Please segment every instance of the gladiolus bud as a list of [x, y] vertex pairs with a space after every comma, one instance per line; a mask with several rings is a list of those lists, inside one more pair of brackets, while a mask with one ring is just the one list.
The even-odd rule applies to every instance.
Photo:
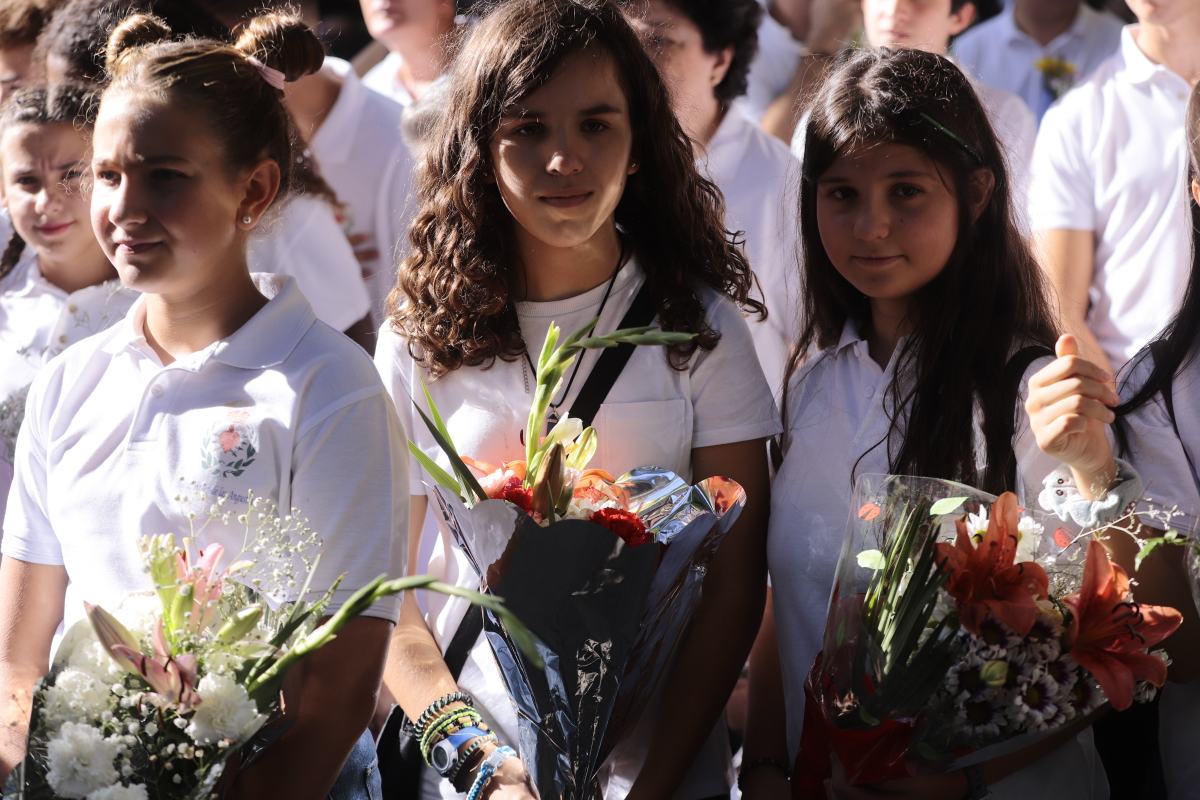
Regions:
[[239, 641], [254, 628], [263, 615], [263, 609], [262, 605], [255, 604], [239, 611], [230, 619], [224, 623], [217, 633], [217, 640], [223, 643], [230, 643]]

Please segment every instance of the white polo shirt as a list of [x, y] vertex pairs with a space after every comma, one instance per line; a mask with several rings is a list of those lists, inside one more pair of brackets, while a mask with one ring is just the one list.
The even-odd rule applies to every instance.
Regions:
[[[977, 94], [981, 105], [987, 114], [1006, 159], [1012, 190], [1012, 206], [1023, 228], [1028, 228], [1023, 212], [1030, 182], [1029, 164], [1032, 158], [1037, 131], [1037, 126], [1032, 114], [1021, 99], [1010, 92], [992, 87], [978, 81], [966, 70], [962, 70]], [[806, 113], [794, 131], [791, 146], [793, 154], [802, 161], [808, 117]]]
[[72, 344], [109, 327], [122, 318], [139, 295], [136, 291], [126, 288], [116, 279], [68, 293], [46, 280], [41, 274], [35, 251], [27, 247], [14, 270], [0, 282], [0, 404], [12, 397], [12, 402], [0, 407], [0, 527], [4, 518], [3, 501], [7, 498], [12, 478], [16, 435], [24, 409], [17, 395], [27, 389], [37, 373], [50, 359]]
[[800, 248], [798, 199], [800, 164], [783, 144], [743, 116], [732, 111], [726, 114], [697, 165], [721, 190], [725, 197], [727, 229], [745, 232], [744, 250], [759, 284], [754, 294], [766, 303], [769, 312], [766, 321], [749, 318], [750, 331], [764, 374], [775, 396], [780, 397], [788, 356], [799, 334], [800, 302], [799, 252]]
[[1184, 116], [1190, 88], [1184, 78], [1149, 59], [1135, 43], [1137, 25], [1123, 30], [1120, 51], [1046, 113], [1040, 130], [1032, 170], [1030, 217], [1034, 230], [1066, 229], [1093, 232], [1095, 239], [1095, 262], [1089, 297], [1088, 325], [1114, 366], [1123, 364], [1154, 336], [1177, 311], [1191, 270], [1191, 237]]
[[[296, 508], [324, 540], [324, 552], [311, 587], [323, 592], [339, 574], [347, 576], [334, 596], [332, 609], [380, 573], [402, 574], [404, 563], [408, 478], [403, 435], [391, 403], [369, 359], [358, 346], [317, 319], [292, 279], [256, 274], [256, 284], [270, 301], [234, 334], [164, 367], [144, 338], [145, 304], [139, 300], [119, 324], [70, 348], [40, 371], [29, 393], [25, 422], [17, 443], [16, 474], [4, 526], [3, 555], [38, 564], [64, 565], [69, 578], [64, 626], [83, 618], [83, 601], [113, 606], [130, 592], [150, 587], [137, 548], [143, 534], [189, 533], [188, 512], [204, 515], [212, 501], [224, 495], [235, 509], [251, 494], [275, 501], [283, 512]], [[199, 544], [222, 543], [232, 564], [242, 550], [243, 527], [214, 520], [197, 527]], [[396, 620], [399, 603], [394, 598], [372, 606], [367, 615]]]
[[[344, 228], [352, 234], [366, 234], [379, 254], [377, 258], [359, 264], [372, 301], [372, 317], [377, 326], [382, 320], [383, 301], [394, 280], [393, 257], [400, 241], [384, 231], [406, 230], [413, 161], [400, 135], [400, 123], [403, 107], [393, 100], [366, 87], [346, 61], [327, 57], [322, 71], [341, 84], [337, 99], [312, 139], [310, 144], [322, 174], [345, 207]], [[396, 218], [399, 223], [381, 231], [377, 222], [384, 217]]]
[[[854, 477], [861, 474], [890, 472], [887, 442], [892, 417], [888, 393], [901, 344], [885, 369], [869, 356], [868, 343], [848, 322], [836, 346], [816, 353], [792, 379], [787, 412], [788, 446], [784, 461], [773, 482], [768, 551], [780, 661], [786, 694], [788, 752], [794, 755], [798, 749], [804, 710], [803, 684], [821, 648], [829, 600], [849, 518]], [[1089, 800], [1107, 797], [1107, 785], [1099, 759], [1090, 743], [1090, 728], [1087, 735], [989, 788], [991, 798], [1020, 800], [1035, 796]], [[1058, 463], [1040, 452], [1022, 410], [1013, 440], [1021, 497], [1036, 498], [1044, 478]], [[1021, 382], [1018, 408], [1022, 409], [1029, 376], [1051, 361], [1048, 356], [1032, 363]], [[984, 462], [982, 432], [976, 431], [976, 448], [981, 466]]]
[[[1200, 363], [1192, 359], [1172, 381], [1172, 397], [1175, 419], [1173, 423], [1160, 394], [1121, 420], [1128, 437], [1128, 449], [1125, 454], [1143, 479], [1145, 498], [1160, 509], [1177, 506], [1182, 515], [1173, 521], [1177, 529], [1194, 537], [1200, 535], [1200, 444]], [[1195, 724], [1200, 715], [1200, 680], [1185, 684], [1169, 683], [1164, 687], [1159, 716], [1160, 749], [1168, 797], [1194, 798], [1200, 783], [1200, 762], [1195, 758], [1200, 749], [1200, 728]], [[1153, 357], [1149, 355], [1132, 362], [1119, 389], [1123, 400], [1128, 400], [1148, 379], [1153, 368]]]
[[771, 103], [788, 88], [807, 49], [804, 44], [793, 37], [791, 31], [770, 15], [768, 0], [759, 0], [764, 7], [763, 14], [758, 30], [758, 48], [748, 74], [748, 87], [744, 96], [737, 99], [734, 105], [755, 122], [761, 120]]
[[276, 273], [292, 276], [319, 319], [339, 331], [344, 331], [370, 313], [371, 301], [353, 250], [329, 203], [318, 197], [294, 194], [283, 202], [249, 240], [247, 258], [251, 272]]
[[367, 88], [384, 95], [404, 107], [411, 106], [415, 99], [402, 82], [397, 77], [403, 61], [402, 55], [390, 51], [383, 59], [367, 71], [363, 77], [363, 83]]
[[1077, 15], [1069, 28], [1044, 46], [1020, 29], [1015, 22], [1013, 7], [1009, 7], [998, 15], [969, 29], [955, 40], [952, 47], [955, 58], [985, 84], [1011, 92], [1022, 98], [1039, 122], [1054, 98], [1036, 65], [1039, 59], [1048, 57], [1066, 61], [1076, 67], [1075, 83], [1082, 82], [1105, 60], [1118, 50], [1122, 22], [1111, 13], [1094, 10], [1085, 3], [1079, 3]]
[[[725, 297], [706, 291], [702, 293], [710, 325], [723, 335], [714, 351], [697, 351], [686, 370], [671, 369], [662, 347], [637, 347], [593, 421], [600, 438], [593, 465], [620, 474], [637, 466], [655, 464], [689, 477], [692, 449], [774, 436], [779, 428], [774, 402], [757, 362], [747, 328], [736, 307]], [[432, 382], [408, 352], [408, 343], [387, 325], [381, 330], [375, 360], [410, 436], [428, 455], [447, 467], [448, 463], [413, 408], [411, 398], [421, 396], [420, 381], [425, 381], [459, 452], [492, 463], [525, 457], [521, 439], [535, 383], [523, 361], [496, 361], [489, 369], [463, 367]], [[490, 648], [484, 643], [473, 650], [458, 681], [505, 742], [516, 743], [516, 718]], [[518, 302], [517, 312], [530, 353], [537, 354], [550, 322], [556, 322], [568, 334], [597, 315], [606, 288], [605, 284], [578, 296], [554, 302]], [[728, 736], [720, 725], [699, 755], [681, 797], [696, 798], [729, 792]], [[420, 570], [452, 583], [479, 585], [461, 550], [439, 535], [429, 516], [422, 534]], [[642, 764], [646, 731], [640, 730], [619, 746], [610, 760], [606, 797], [623, 798]], [[602, 333], [616, 329], [645, 278], [633, 260], [618, 275], [596, 329]], [[426, 596], [426, 620], [443, 650], [449, 644], [467, 608], [456, 598]], [[600, 353], [588, 351], [562, 408], [569, 409]], [[428, 772], [422, 798], [458, 798], [450, 785]], [[430, 480], [414, 460], [409, 491], [422, 496]]]

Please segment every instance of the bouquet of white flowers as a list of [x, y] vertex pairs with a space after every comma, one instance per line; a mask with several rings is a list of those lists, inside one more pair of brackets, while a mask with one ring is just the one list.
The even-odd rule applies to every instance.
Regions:
[[[4, 797], [38, 800], [45, 798], [82, 798], [88, 800], [157, 800], [211, 797], [229, 760], [236, 753], [245, 767], [280, 733], [280, 688], [289, 668], [333, 639], [345, 624], [381, 598], [417, 587], [464, 596], [506, 619], [506, 625], [523, 630], [496, 598], [441, 584], [426, 576], [371, 580], [322, 623], [336, 584], [310, 603], [310, 582], [320, 556], [320, 541], [295, 510], [282, 519], [268, 500], [251, 498], [249, 512], [238, 519], [247, 525], [247, 557], [223, 568], [224, 549], [218, 544], [193, 553], [190, 536], [179, 545], [173, 535], [144, 537], [140, 545], [154, 590], [130, 595], [114, 611], [88, 605], [88, 617], [65, 633], [52, 667], [35, 692], [26, 759], [14, 773]], [[279, 597], [299, 598], [281, 604]]]

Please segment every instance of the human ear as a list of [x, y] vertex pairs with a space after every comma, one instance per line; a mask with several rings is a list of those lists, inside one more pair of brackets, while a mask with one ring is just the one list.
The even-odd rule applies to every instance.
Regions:
[[730, 68], [735, 51], [733, 47], [727, 47], [712, 54], [715, 58], [710, 76], [710, 85], [715, 88], [724, 80]]
[[958, 11], [952, 12], [950, 16], [950, 37], [956, 36], [966, 30], [975, 20], [977, 14], [977, 10], [973, 2], [966, 2], [960, 7]]
[[[1191, 181], [1190, 187], [1193, 200], [1200, 206], [1200, 180], [1195, 179]], [[0, 185], [0, 202], [3, 198], [3, 189]]]
[[974, 171], [969, 177], [967, 183], [967, 201], [973, 223], [978, 221], [984, 210], [992, 199], [996, 184], [995, 174], [989, 169], [981, 168]]
[[243, 180], [242, 191], [242, 200], [238, 209], [237, 224], [241, 229], [249, 230], [256, 226], [259, 220], [268, 209], [278, 193], [281, 185], [281, 173], [278, 163], [272, 159], [264, 159], [251, 169]]

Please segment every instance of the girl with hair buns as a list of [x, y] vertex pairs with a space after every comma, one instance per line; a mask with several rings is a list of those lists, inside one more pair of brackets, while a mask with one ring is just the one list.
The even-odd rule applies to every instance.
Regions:
[[[750, 500], [708, 570], [703, 598], [660, 695], [643, 714], [638, 728], [618, 744], [603, 773], [607, 798], [728, 798], [728, 732], [714, 729], [757, 628], [765, 587], [763, 540], [768, 491], [765, 439], [778, 430], [775, 406], [741, 313], [763, 311], [751, 298], [751, 269], [723, 222], [721, 194], [695, 168], [691, 145], [673, 114], [664, 84], [614, 0], [506, 0], [477, 23], [456, 61], [443, 116], [433, 132], [418, 176], [420, 209], [411, 228], [412, 252], [402, 265], [375, 359], [415, 442], [432, 458], [445, 458], [411, 408], [426, 384], [458, 447], [482, 461], [499, 463], [524, 456], [521, 434], [536, 382], [533, 360], [552, 320], [569, 332], [596, 318], [599, 333], [614, 331], [636, 302], [663, 328], [698, 334], [686, 347], [635, 349], [594, 416], [600, 444], [593, 465], [615, 473], [655, 464], [695, 481], [720, 473], [743, 484]], [[489, 645], [478, 641], [456, 681], [442, 655], [464, 616], [465, 606], [431, 597], [425, 609], [406, 598], [389, 661], [386, 686], [412, 719], [465, 691], [503, 744], [516, 745], [517, 721]], [[413, 571], [437, 573], [450, 582], [471, 580], [466, 557], [428, 521], [423, 477], [413, 465], [411, 528], [409, 559]], [[496, 798], [529, 798], [523, 765], [509, 757], [488, 787]], [[578, 372], [551, 401], [560, 415], [569, 413], [599, 358], [593, 350], [578, 360]], [[430, 770], [421, 797], [457, 797], [469, 779], [442, 780]], [[472, 749], [468, 766], [477, 769], [482, 756]]]
[[[66, 346], [110, 326], [125, 314], [137, 293], [123, 287], [91, 230], [87, 200], [81, 185], [88, 158], [97, 97], [85, 86], [61, 84], [51, 88], [37, 86], [20, 89], [0, 106], [0, 200], [15, 228], [0, 255], [0, 497], [7, 497], [11, 481], [16, 432], [23, 414], [25, 392], [39, 369]], [[0, 505], [0, 524], [5, 513]]]
[[[143, 293], [121, 323], [68, 349], [39, 374], [29, 392], [2, 544], [0, 567], [0, 773], [8, 773], [22, 753], [32, 685], [45, 670], [59, 631], [82, 617], [84, 600], [110, 607], [130, 592], [149, 588], [136, 545], [144, 533], [188, 532], [190, 518], [203, 517], [220, 497], [234, 510], [252, 494], [303, 514], [325, 544], [311, 588], [322, 591], [344, 575], [329, 612], [381, 572], [401, 573], [407, 498], [403, 437], [389, 399], [368, 357], [348, 339], [319, 321], [291, 278], [248, 272], [247, 238], [294, 185], [293, 135], [281, 98], [283, 82], [319, 69], [324, 53], [315, 35], [292, 15], [268, 14], [250, 20], [236, 44], [174, 36], [160, 19], [136, 14], [113, 30], [106, 53], [111, 81], [102, 96], [93, 137], [91, 219], [93, 230], [124, 284]], [[332, 644], [307, 659], [285, 685], [286, 728], [253, 765], [231, 777], [226, 797], [367, 797], [376, 782], [369, 723], [398, 603], [384, 601], [350, 623]], [[241, 552], [243, 531], [233, 516], [198, 525], [199, 546], [221, 543], [233, 553]]]

